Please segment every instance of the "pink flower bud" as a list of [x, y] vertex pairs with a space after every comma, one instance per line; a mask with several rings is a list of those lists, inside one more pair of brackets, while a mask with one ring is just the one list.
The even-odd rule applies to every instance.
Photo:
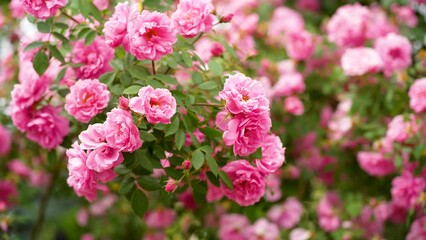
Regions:
[[128, 110], [129, 104], [129, 99], [121, 96], [119, 99], [119, 107], [124, 110]]
[[234, 14], [227, 14], [229, 15], [222, 16], [220, 20], [221, 23], [225, 23], [230, 22], [233, 18]]
[[191, 162], [189, 160], [185, 160], [182, 164], [183, 168], [186, 169], [190, 169], [191, 167]]
[[217, 57], [222, 55], [224, 51], [224, 47], [219, 43], [214, 43], [213, 46], [212, 45], [210, 52], [211, 50], [212, 55]]
[[176, 181], [170, 178], [169, 179], [166, 185], [165, 186], [165, 191], [170, 192], [174, 192], [174, 190], [175, 190], [177, 186]]

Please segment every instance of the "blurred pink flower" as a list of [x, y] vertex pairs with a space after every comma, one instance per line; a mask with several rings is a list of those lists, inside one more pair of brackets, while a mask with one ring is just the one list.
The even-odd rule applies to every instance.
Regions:
[[280, 97], [283, 96], [289, 97], [295, 94], [302, 93], [305, 91], [305, 87], [304, 78], [302, 74], [297, 72], [290, 72], [292, 73], [288, 73], [280, 75], [278, 82], [274, 85], [273, 90], [274, 96]]
[[21, 0], [22, 3], [24, 7], [27, 12], [35, 17], [43, 20], [51, 17], [55, 15], [58, 11], [58, 10], [66, 5], [68, 1], [66, 0], [57, 0], [53, 1], [39, 0]]
[[426, 216], [423, 216], [418, 218], [411, 224], [410, 231], [406, 237], [406, 240], [415, 240], [426, 239], [426, 231], [424, 225], [425, 227], [426, 221]]
[[360, 47], [356, 48], [350, 48], [345, 50], [341, 59], [341, 65], [345, 74], [348, 76], [361, 76], [368, 73], [374, 73], [379, 71], [383, 68], [383, 64], [382, 60], [377, 52], [371, 48]]
[[390, 76], [394, 72], [403, 70], [408, 67], [411, 63], [412, 46], [409, 40], [405, 37], [394, 33], [390, 33], [384, 37], [379, 38], [375, 41], [374, 46], [375, 49], [379, 54], [384, 64], [383, 68], [386, 76]]
[[385, 157], [383, 153], [377, 152], [371, 152], [361, 151], [363, 152], [358, 152], [357, 157], [358, 162], [361, 168], [370, 175], [373, 176], [386, 176], [396, 171], [395, 166], [393, 160]]
[[249, 228], [249, 221], [246, 216], [237, 214], [225, 214], [220, 217], [219, 233], [219, 239], [224, 240], [234, 239], [237, 240], [241, 240], [245, 239], [245, 233], [248, 226]]
[[145, 223], [148, 227], [153, 228], [158, 228], [162, 229], [167, 228], [172, 225], [175, 221], [176, 217], [176, 211], [173, 209], [163, 208], [159, 208], [154, 210], [147, 213], [146, 212], [145, 219]]
[[341, 222], [339, 218], [335, 212], [335, 208], [339, 207], [341, 204], [340, 200], [337, 194], [332, 192], [328, 192], [328, 193], [324, 195], [321, 199], [317, 208], [317, 213], [319, 220], [319, 224], [322, 229], [328, 232], [331, 232], [335, 230], [340, 226]]
[[298, 116], [302, 115], [304, 112], [304, 107], [303, 103], [300, 99], [299, 97], [293, 96], [289, 96], [291, 97], [287, 97], [284, 102], [284, 107], [285, 111], [291, 114]]
[[293, 197], [289, 197], [283, 204], [279, 205], [275, 205], [270, 208], [267, 214], [268, 218], [275, 223], [280, 227], [286, 229], [290, 229], [294, 227], [300, 220], [304, 211], [304, 209], [302, 205], [297, 199]]
[[417, 113], [421, 113], [426, 111], [426, 78], [422, 78], [414, 81], [414, 82], [410, 88], [408, 94], [410, 98], [410, 107], [413, 111]]
[[301, 29], [297, 30], [294, 30], [290, 31], [285, 34], [285, 45], [286, 51], [289, 57], [295, 60], [304, 60], [310, 57], [313, 53], [315, 49], [314, 42], [314, 38], [310, 33], [305, 30]]
[[280, 233], [279, 229], [275, 224], [270, 222], [266, 219], [265, 218], [261, 218], [256, 221], [253, 225], [249, 226], [246, 230], [246, 239], [249, 240], [260, 240], [258, 239], [267, 240], [276, 240], [280, 239]]
[[424, 190], [426, 186], [426, 180], [422, 177], [418, 177], [414, 176], [410, 171], [406, 171], [402, 173], [402, 175], [394, 178], [392, 182], [392, 188], [391, 190], [393, 203], [401, 207], [408, 209], [412, 208], [418, 205], [418, 200], [421, 194]]
[[174, 26], [183, 37], [188, 38], [193, 37], [202, 32], [207, 32], [211, 30], [213, 26], [214, 16], [212, 13], [214, 8], [210, 0], [180, 0], [177, 7], [176, 11], [172, 15], [173, 22]]

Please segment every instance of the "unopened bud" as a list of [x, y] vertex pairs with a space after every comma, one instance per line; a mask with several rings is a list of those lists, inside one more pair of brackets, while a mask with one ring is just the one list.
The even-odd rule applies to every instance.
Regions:
[[233, 18], [234, 14], [227, 14], [229, 15], [222, 16], [220, 20], [221, 23], [226, 23], [230, 22]]

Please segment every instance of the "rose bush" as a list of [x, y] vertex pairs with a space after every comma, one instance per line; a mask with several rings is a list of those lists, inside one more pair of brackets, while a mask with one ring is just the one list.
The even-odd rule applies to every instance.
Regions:
[[417, 0], [380, 1], [260, 0], [229, 1], [223, 0], [115, 0], [13, 0], [0, 3], [0, 235], [2, 239], [172, 239], [272, 240], [343, 239], [425, 239], [426, 195], [426, 54], [425, 33], [426, 2]]

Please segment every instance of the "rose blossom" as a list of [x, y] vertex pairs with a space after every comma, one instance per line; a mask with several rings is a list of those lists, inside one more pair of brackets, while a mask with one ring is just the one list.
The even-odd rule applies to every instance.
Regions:
[[298, 30], [296, 31], [291, 31], [286, 33], [285, 38], [285, 45], [286, 51], [288, 55], [291, 59], [298, 60], [305, 60], [310, 57], [315, 49], [314, 47], [314, 43], [313, 36], [308, 32], [304, 30]]
[[273, 223], [270, 222], [264, 218], [261, 218], [256, 221], [252, 226], [248, 227], [246, 234], [246, 239], [249, 240], [260, 240], [258, 239], [267, 240], [278, 240], [280, 236], [280, 232], [278, 227]]
[[70, 87], [70, 93], [66, 97], [65, 109], [69, 114], [73, 116], [79, 121], [84, 123], [88, 123], [93, 117], [102, 112], [105, 107], [107, 107], [110, 99], [110, 93], [108, 90], [106, 84], [100, 83], [98, 79], [86, 79], [84, 80], [78, 80], [74, 85]]
[[16, 198], [18, 193], [15, 185], [13, 182], [6, 180], [0, 180], [0, 212], [4, 211], [13, 206], [13, 199]]
[[341, 223], [339, 218], [336, 214], [334, 208], [335, 208], [340, 205], [340, 200], [337, 194], [330, 192], [328, 193], [322, 197], [317, 208], [317, 213], [319, 220], [319, 224], [322, 229], [328, 232], [334, 231], [335, 230], [339, 227]]
[[395, 167], [393, 160], [391, 159], [386, 158], [383, 153], [377, 152], [370, 152], [362, 151], [357, 154], [357, 159], [359, 164], [362, 169], [370, 175], [373, 176], [384, 176], [388, 175], [392, 173], [396, 170]]
[[123, 162], [124, 158], [121, 152], [118, 150], [106, 145], [103, 145], [91, 151], [87, 158], [86, 163], [86, 165], [88, 168], [97, 172], [102, 172], [107, 170], [112, 169], [118, 165]]
[[238, 239], [245, 239], [244, 234], [246, 229], [249, 225], [249, 221], [246, 216], [237, 214], [225, 214], [220, 217], [219, 231], [218, 236], [219, 234], [219, 239], [224, 240], [233, 239], [237, 240]]
[[105, 138], [108, 145], [112, 147], [121, 151], [128, 152], [132, 152], [141, 147], [143, 142], [141, 141], [138, 128], [133, 124], [131, 113], [127, 111], [118, 108], [114, 108], [111, 112], [107, 113], [107, 117], [104, 124]]
[[109, 0], [93, 0], [93, 4], [101, 11], [106, 10], [108, 7]]
[[129, 108], [133, 111], [141, 114], [146, 116], [148, 122], [152, 124], [161, 123], [166, 124], [170, 124], [170, 120], [172, 116], [176, 113], [176, 101], [169, 90], [160, 88], [154, 89], [150, 86], [147, 86], [140, 89], [138, 93], [138, 97], [131, 98], [129, 104]]
[[157, 12], [152, 12], [145, 10], [131, 22], [128, 29], [127, 39], [129, 43], [129, 52], [139, 60], [152, 60], [156, 61], [161, 59], [162, 56], [173, 52], [173, 45], [177, 40], [175, 31], [172, 26], [172, 21], [166, 14]]
[[226, 101], [226, 108], [230, 113], [235, 114], [243, 113], [248, 114], [262, 114], [267, 111], [269, 111], [269, 101], [266, 97], [263, 86], [260, 82], [253, 80], [240, 73], [236, 73], [236, 74], [229, 76], [225, 83], [223, 90], [219, 93], [219, 97]]
[[265, 138], [271, 127], [271, 120], [268, 114], [248, 116], [247, 117], [241, 114], [235, 116], [228, 122], [228, 126], [227, 130], [223, 134], [223, 138], [224, 142], [227, 146], [234, 145], [233, 148], [234, 154], [240, 156], [246, 156], [251, 154], [255, 152], [257, 148], [261, 147], [263, 143]]
[[419, 113], [426, 111], [426, 78], [420, 78], [422, 79], [417, 79], [412, 85], [409, 90], [410, 103], [410, 107], [414, 112]]
[[274, 172], [274, 173], [266, 175], [266, 181], [265, 200], [271, 202], [275, 202], [282, 198], [281, 181], [281, 176], [279, 172], [278, 174], [279, 171]]
[[12, 142], [12, 134], [8, 131], [9, 130], [0, 124], [0, 143], [1, 141], [0, 148], [0, 156], [3, 156], [9, 153], [10, 151], [11, 146]]
[[426, 216], [422, 216], [424, 217], [420, 217], [417, 219], [411, 224], [410, 231], [406, 237], [406, 240], [415, 240], [426, 239], [426, 231], [424, 225], [425, 227], [426, 221]]
[[302, 74], [297, 72], [291, 72], [293, 73], [288, 73], [280, 75], [278, 82], [274, 85], [273, 90], [274, 96], [280, 97], [283, 96], [288, 96], [286, 97], [299, 93], [303, 93], [305, 90], [305, 86], [304, 79]]
[[87, 130], [81, 132], [78, 137], [81, 142], [80, 148], [88, 150], [86, 149], [88, 149], [92, 150], [99, 147], [106, 145], [106, 134], [104, 125], [99, 123], [95, 123], [97, 124], [89, 125], [87, 129]]
[[158, 228], [162, 229], [166, 228], [170, 226], [175, 222], [176, 216], [176, 212], [174, 209], [160, 208], [153, 211], [146, 213], [145, 218], [145, 223], [148, 227], [153, 228]]
[[296, 198], [290, 197], [283, 204], [279, 205], [275, 205], [269, 210], [267, 214], [268, 218], [282, 228], [289, 229], [293, 228], [300, 220], [302, 216], [304, 210], [302, 205]]
[[223, 193], [220, 187], [218, 187], [209, 182], [208, 180], [207, 185], [207, 191], [206, 198], [207, 202], [211, 202], [210, 203], [221, 199], [223, 197]]
[[175, 192], [173, 191], [177, 188], [177, 184], [175, 180], [171, 178], [169, 178], [165, 186], [165, 191], [168, 192]]
[[[126, 37], [128, 27], [130, 20], [134, 19], [138, 14], [138, 5], [134, 4], [130, 7], [127, 1], [126, 2], [118, 3], [113, 14], [104, 25], [103, 33], [105, 34], [105, 42], [108, 46], [113, 47], [117, 47], [122, 44]], [[127, 49], [126, 42], [124, 47]]]
[[392, 187], [391, 191], [392, 195], [392, 199], [395, 204], [401, 207], [408, 209], [414, 207], [418, 204], [418, 200], [421, 194], [424, 190], [426, 186], [426, 182], [423, 177], [418, 177], [414, 176], [411, 172], [405, 171], [402, 175], [394, 178], [392, 182]]
[[374, 49], [370, 48], [362, 47], [357, 48], [350, 48], [345, 50], [341, 59], [341, 65], [345, 74], [348, 76], [359, 76], [363, 75], [367, 73], [373, 73], [377, 72], [381, 70], [383, 66], [382, 60], [379, 55]]
[[15, 18], [20, 19], [24, 17], [25, 15], [25, 8], [21, 2], [21, 0], [11, 0], [9, 4], [9, 8], [11, 11], [12, 17]]
[[341, 6], [331, 18], [326, 27], [326, 31], [328, 36], [329, 41], [333, 42], [340, 46], [350, 47], [354, 47], [361, 46], [365, 41], [367, 36], [366, 36], [369, 18], [369, 9], [365, 7], [358, 3], [354, 4]]
[[310, 240], [313, 235], [313, 233], [308, 230], [301, 228], [296, 228], [291, 231], [289, 236], [289, 240]]
[[82, 64], [82, 66], [75, 68], [75, 74], [78, 79], [87, 79], [98, 78], [104, 73], [108, 72], [111, 68], [109, 63], [114, 57], [114, 50], [107, 45], [102, 37], [97, 36], [91, 44], [87, 46], [85, 45], [84, 40], [80, 40], [75, 43], [72, 50], [72, 62], [76, 64]]
[[374, 44], [374, 48], [379, 54], [384, 64], [383, 67], [385, 75], [389, 76], [394, 72], [403, 70], [408, 67], [411, 63], [412, 47], [410, 41], [406, 37], [393, 33], [389, 33], [389, 34], [376, 40]]
[[265, 137], [264, 142], [262, 146], [262, 158], [255, 160], [255, 163], [260, 172], [267, 174], [274, 172], [282, 166], [285, 160], [284, 154], [285, 152], [285, 148], [283, 148], [282, 143], [279, 137], [275, 135], [271, 134]]
[[284, 109], [289, 113], [297, 116], [302, 115], [304, 111], [304, 107], [303, 103], [299, 98], [295, 96], [290, 96], [292, 97], [287, 97], [284, 102]]
[[270, 21], [267, 35], [274, 43], [285, 44], [285, 34], [290, 31], [299, 31], [304, 29], [304, 22], [303, 18], [300, 13], [290, 8], [284, 7], [279, 7], [274, 10]]
[[57, 0], [53, 1], [41, 0], [21, 0], [22, 3], [26, 11], [37, 18], [44, 20], [53, 16], [58, 12], [58, 10], [66, 5], [68, 1], [66, 0]]
[[397, 19], [406, 25], [410, 27], [415, 27], [417, 24], [418, 20], [415, 12], [413, 8], [409, 6], [399, 6], [399, 5], [394, 3], [394, 4], [391, 5], [391, 9], [393, 13], [395, 13]]
[[27, 124], [27, 138], [38, 143], [42, 147], [50, 150], [58, 146], [62, 142], [64, 137], [68, 134], [69, 130], [69, 123], [68, 119], [64, 117], [59, 115], [59, 109], [51, 105], [47, 105], [41, 109], [36, 111], [34, 115], [31, 120]]
[[403, 143], [411, 137], [412, 137], [416, 134], [417, 134], [420, 129], [420, 128], [419, 124], [417, 124], [415, 115], [411, 114], [410, 114], [408, 118], [408, 121], [405, 120], [403, 115], [399, 115], [393, 118], [391, 122], [388, 124], [388, 128], [386, 134], [386, 138], [390, 140], [391, 141], [395, 141], [401, 143]]
[[232, 182], [233, 186], [233, 190], [228, 189], [224, 184], [220, 185], [225, 196], [239, 204], [241, 206], [249, 206], [254, 204], [259, 201], [264, 194], [265, 190], [265, 178], [258, 170], [245, 160], [236, 160], [228, 163], [221, 169], [228, 174]]
[[214, 8], [210, 0], [180, 0], [176, 10], [172, 15], [174, 25], [178, 31], [183, 37], [188, 38], [193, 37], [202, 32], [207, 32], [211, 30], [213, 26], [214, 16], [212, 12]]

